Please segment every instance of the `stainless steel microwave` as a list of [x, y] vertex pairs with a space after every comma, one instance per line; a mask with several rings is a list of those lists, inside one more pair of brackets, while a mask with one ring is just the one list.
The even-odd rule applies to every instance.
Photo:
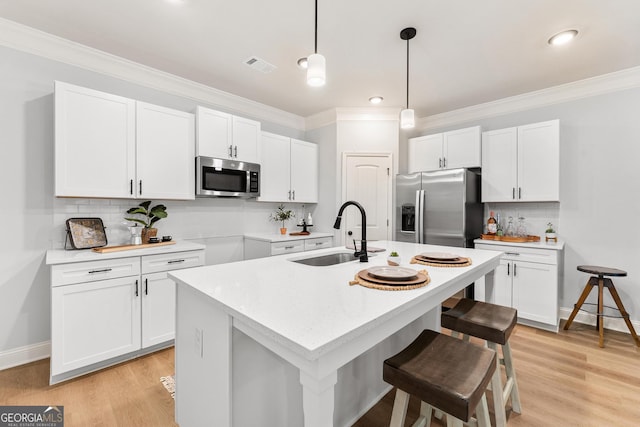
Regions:
[[232, 197], [247, 198], [258, 197], [260, 194], [260, 165], [253, 163], [200, 156], [196, 157], [196, 197]]

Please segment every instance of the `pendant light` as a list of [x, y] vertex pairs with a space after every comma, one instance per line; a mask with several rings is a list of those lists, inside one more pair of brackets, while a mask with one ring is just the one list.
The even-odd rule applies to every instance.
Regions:
[[406, 108], [401, 111], [400, 116], [400, 127], [404, 129], [413, 128], [415, 125], [415, 121], [414, 110], [409, 108], [409, 40], [415, 37], [417, 30], [413, 27], [409, 27], [402, 30], [400, 34], [401, 39], [407, 41], [407, 81], [406, 104]]
[[307, 56], [307, 85], [315, 87], [324, 86], [326, 79], [326, 62], [325, 57], [317, 52], [317, 38], [318, 29], [317, 31], [318, 15], [318, 0], [315, 0], [315, 37], [314, 54]]

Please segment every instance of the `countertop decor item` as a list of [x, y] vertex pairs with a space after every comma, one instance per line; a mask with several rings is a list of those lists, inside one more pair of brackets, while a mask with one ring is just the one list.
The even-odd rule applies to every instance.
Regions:
[[285, 208], [284, 204], [280, 204], [275, 212], [270, 215], [270, 219], [275, 222], [281, 222], [282, 226], [280, 229], [280, 233], [284, 235], [287, 231], [287, 228], [285, 226], [286, 221], [291, 218], [295, 217], [295, 213], [291, 210]]
[[399, 266], [401, 263], [401, 258], [397, 252], [396, 251], [392, 251], [387, 258], [387, 261], [388, 265], [393, 266]]
[[547, 223], [547, 228], [545, 231], [545, 241], [549, 241], [552, 240], [557, 242], [557, 237], [555, 229], [553, 228], [553, 224], [550, 222]]
[[140, 224], [145, 228], [142, 231], [142, 243], [145, 244], [149, 243], [149, 238], [157, 236], [157, 229], [153, 225], [161, 219], [167, 217], [166, 206], [162, 204], [160, 204], [150, 207], [152, 201], [144, 201], [137, 206], [129, 209], [126, 213], [130, 215], [142, 215], [143, 218], [125, 217], [125, 220], [134, 222]]
[[67, 247], [67, 241], [69, 241], [71, 245], [71, 249], [84, 249], [100, 247], [107, 245], [107, 238], [101, 218], [71, 218], [66, 221], [67, 233], [65, 241], [65, 250]]

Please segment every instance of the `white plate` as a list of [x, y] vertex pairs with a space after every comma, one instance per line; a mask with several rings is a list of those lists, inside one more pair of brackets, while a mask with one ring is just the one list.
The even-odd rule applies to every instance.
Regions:
[[438, 252], [427, 252], [419, 254], [422, 257], [437, 260], [455, 260], [459, 258], [460, 258], [460, 256], [455, 254], [450, 253]]
[[379, 266], [367, 269], [367, 273], [375, 277], [380, 279], [395, 280], [408, 280], [414, 278], [418, 275], [418, 271], [408, 268], [388, 266]]

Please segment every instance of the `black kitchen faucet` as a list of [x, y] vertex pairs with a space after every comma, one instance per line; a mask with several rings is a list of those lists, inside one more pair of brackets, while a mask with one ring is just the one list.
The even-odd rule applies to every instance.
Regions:
[[334, 229], [340, 229], [342, 214], [344, 210], [347, 206], [352, 205], [358, 208], [361, 214], [361, 218], [362, 230], [360, 251], [358, 251], [354, 240], [354, 246], [356, 250], [354, 256], [360, 258], [360, 262], [368, 262], [367, 248], [366, 239], [366, 214], [364, 209], [358, 202], [352, 201], [346, 201], [340, 208], [336, 219], [334, 225]]

